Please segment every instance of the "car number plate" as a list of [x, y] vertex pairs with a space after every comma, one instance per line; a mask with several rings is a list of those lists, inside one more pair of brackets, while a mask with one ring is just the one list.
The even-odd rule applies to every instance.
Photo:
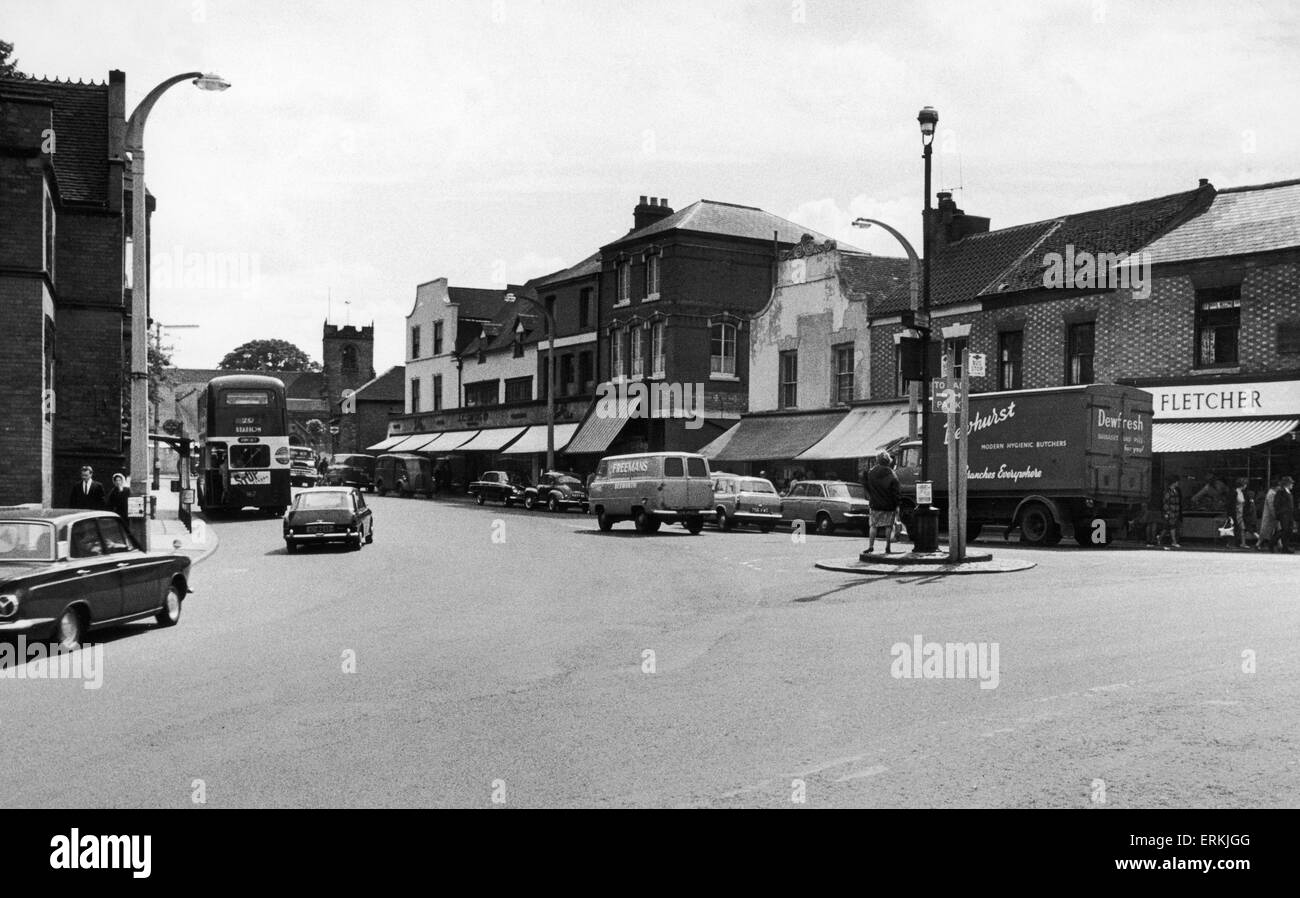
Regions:
[[308, 532], [313, 533], [327, 533], [332, 531], [332, 525], [326, 524], [314, 524], [308, 526]]

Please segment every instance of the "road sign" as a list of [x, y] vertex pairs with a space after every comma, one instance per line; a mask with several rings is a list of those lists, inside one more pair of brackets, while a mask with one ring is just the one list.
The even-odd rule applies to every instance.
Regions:
[[922, 507], [929, 506], [932, 502], [932, 482], [928, 481], [919, 481], [916, 485], [916, 497], [917, 505]]
[[336, 425], [329, 426], [329, 433], [332, 435], [338, 435], [340, 432], [340, 427]]
[[959, 411], [961, 402], [961, 383], [959, 379], [953, 378], [935, 378], [932, 382], [932, 410], [937, 413], [955, 414]]
[[969, 375], [973, 377], [979, 377], [986, 376], [986, 355], [981, 353], [969, 353]]

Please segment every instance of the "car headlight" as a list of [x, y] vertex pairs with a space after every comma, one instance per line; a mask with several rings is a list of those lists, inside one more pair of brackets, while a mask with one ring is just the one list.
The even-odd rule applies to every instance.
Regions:
[[0, 617], [9, 617], [16, 613], [20, 604], [19, 596], [15, 593], [0, 594]]

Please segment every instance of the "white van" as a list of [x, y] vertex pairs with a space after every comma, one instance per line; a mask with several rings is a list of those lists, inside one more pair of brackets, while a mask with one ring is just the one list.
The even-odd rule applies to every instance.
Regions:
[[640, 533], [655, 533], [663, 522], [683, 521], [691, 534], [699, 534], [713, 505], [712, 481], [706, 459], [699, 454], [679, 452], [660, 452], [607, 457], [602, 459], [590, 485], [588, 498], [591, 511], [597, 515], [600, 529], [607, 532], [619, 520], [632, 520]]

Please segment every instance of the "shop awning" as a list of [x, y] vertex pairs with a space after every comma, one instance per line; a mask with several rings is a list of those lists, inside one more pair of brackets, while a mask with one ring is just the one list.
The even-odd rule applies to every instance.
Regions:
[[[522, 454], [545, 453], [547, 449], [547, 427], [543, 425], [536, 425], [528, 428], [520, 438], [504, 450], [503, 454]], [[565, 448], [573, 438], [578, 429], [579, 425], [574, 422], [554, 425], [554, 447], [556, 452], [565, 451]]]
[[484, 429], [474, 437], [459, 447], [457, 451], [486, 451], [493, 452], [498, 451], [525, 431], [525, 427], [515, 427]]
[[438, 438], [423, 445], [422, 451], [432, 451], [437, 452], [458, 451], [479, 433], [478, 428], [468, 430], [447, 431], [434, 435]]
[[565, 450], [570, 454], [593, 454], [605, 452], [618, 436], [630, 416], [637, 414], [641, 400], [638, 395], [628, 402], [624, 408], [620, 402], [620, 415], [600, 415], [601, 407], [599, 403], [590, 415], [581, 425]]
[[906, 436], [908, 432], [908, 408], [904, 405], [868, 406], [854, 408], [822, 439], [810, 448], [794, 457], [800, 460], [825, 460], [863, 458], [874, 454], [884, 445], [895, 439]]
[[405, 436], [392, 445], [388, 446], [386, 451], [391, 452], [398, 452], [411, 451], [416, 447], [428, 442], [435, 435], [428, 433], [419, 433]]
[[407, 439], [409, 435], [398, 435], [389, 437], [373, 445], [367, 447], [366, 451], [384, 451], [388, 450], [393, 446]]
[[821, 440], [847, 416], [845, 410], [809, 414], [767, 415], [742, 418], [737, 425], [709, 446], [715, 446], [728, 437], [712, 459], [719, 462], [793, 459]]
[[1250, 448], [1270, 441], [1288, 433], [1297, 427], [1297, 418], [1279, 418], [1273, 419], [1190, 422], [1178, 421], [1154, 422], [1152, 429], [1152, 452], [1157, 453], [1207, 452]]
[[403, 451], [414, 452], [427, 451], [431, 445], [439, 440], [444, 435], [440, 432], [438, 433], [428, 433], [420, 434], [421, 439], [417, 441], [408, 443], [403, 445]]

